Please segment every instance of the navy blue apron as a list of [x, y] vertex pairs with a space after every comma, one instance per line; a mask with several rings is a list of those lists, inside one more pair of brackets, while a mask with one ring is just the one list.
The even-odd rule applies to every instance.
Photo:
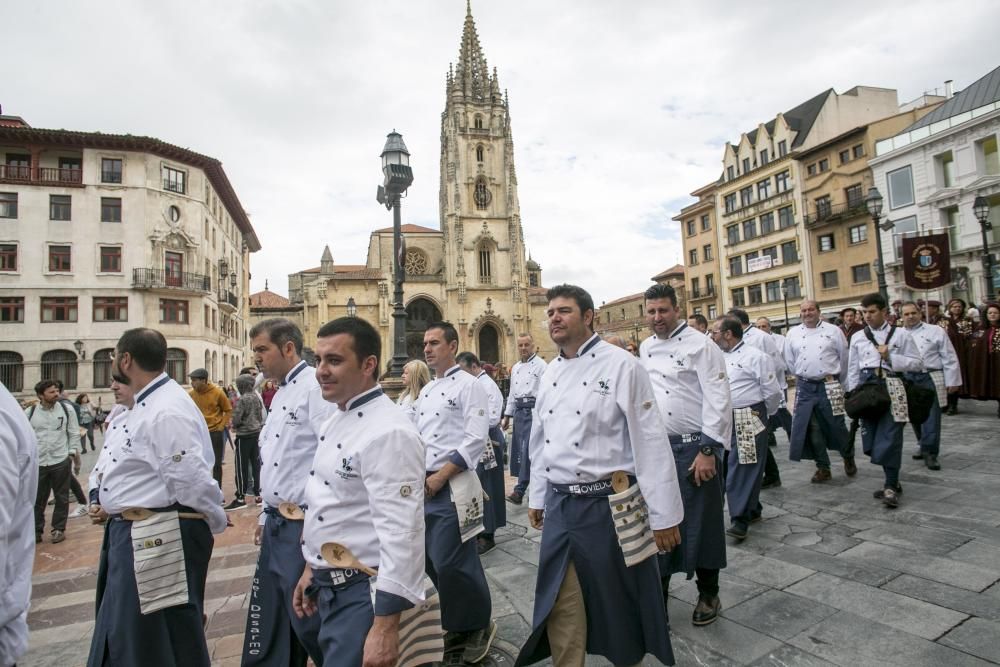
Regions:
[[[152, 667], [173, 667], [177, 665], [209, 666], [210, 662], [202, 619], [207, 572], [215, 540], [205, 520], [179, 520], [182, 539], [189, 598], [188, 604], [167, 608], [145, 615], [141, 614], [135, 578], [133, 549], [131, 539], [131, 522], [118, 517], [107, 520], [98, 575], [98, 610], [87, 665], [93, 667], [108, 665], [140, 665]], [[191, 512], [190, 508], [171, 508]]]
[[[758, 500], [766, 462], [768, 434], [766, 429], [755, 436], [757, 462], [746, 464], [738, 460], [739, 454], [736, 442], [736, 434], [734, 425], [729, 454], [727, 460], [726, 493], [731, 520], [739, 518], [749, 521], [750, 517], [758, 508]], [[762, 402], [750, 407], [766, 422], [766, 405]]]
[[918, 426], [914, 425], [914, 431], [919, 443], [920, 450], [926, 454], [938, 455], [940, 447], [941, 423], [942, 410], [938, 400], [936, 387], [929, 372], [912, 373], [908, 372], [903, 375], [908, 380], [913, 382], [917, 385], [934, 392], [934, 397], [931, 409], [925, 422]]
[[365, 641], [374, 621], [374, 608], [371, 597], [369, 576], [357, 570], [339, 570], [336, 584], [330, 570], [313, 570], [313, 582], [306, 590], [306, 595], [314, 598], [318, 609], [315, 615], [321, 620], [318, 639], [326, 664], [342, 667], [362, 667]]
[[477, 466], [477, 473], [481, 484], [489, 499], [484, 504], [484, 526], [486, 534], [494, 534], [497, 528], [506, 526], [506, 519], [505, 484], [503, 468], [503, 451], [505, 444], [505, 438], [502, 430], [498, 425], [490, 428], [489, 433], [490, 440], [499, 444], [493, 446], [487, 443], [487, 446], [492, 446], [497, 463], [496, 467], [486, 470], [481, 462]]
[[[901, 468], [903, 442], [903, 423], [894, 421], [891, 410], [887, 410], [878, 420], [860, 419], [864, 454], [870, 457], [872, 463], [895, 469]], [[860, 384], [867, 381], [876, 373], [869, 369], [861, 369]]]
[[649, 652], [665, 665], [675, 664], [660, 584], [656, 558], [649, 558], [632, 567], [626, 567], [614, 528], [607, 496], [613, 493], [609, 481], [597, 495], [578, 495], [565, 492], [566, 487], [549, 485], [546, 502], [535, 594], [532, 632], [520, 651], [514, 666], [529, 665], [550, 657], [551, 653], [546, 626], [571, 560], [574, 564], [583, 595], [587, 621], [587, 654], [603, 656], [614, 665], [629, 665], [637, 663]]
[[527, 479], [530, 466], [528, 445], [532, 422], [532, 412], [535, 402], [535, 397], [516, 398], [513, 414], [513, 431], [510, 458], [510, 474], [520, 479], [522, 475]]
[[796, 393], [789, 449], [789, 457], [791, 461], [816, 460], [811, 447], [819, 446], [808, 438], [810, 418], [815, 415], [826, 438], [826, 449], [838, 451], [843, 455], [847, 447], [848, 435], [843, 416], [833, 416], [832, 407], [826, 393], [825, 380], [813, 380], [797, 377]]

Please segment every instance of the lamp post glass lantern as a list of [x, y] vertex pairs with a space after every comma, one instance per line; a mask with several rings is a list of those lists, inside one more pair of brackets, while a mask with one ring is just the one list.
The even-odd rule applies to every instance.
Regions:
[[347, 315], [350, 317], [356, 317], [357, 313], [357, 306], [354, 298], [350, 297], [347, 302]]
[[878, 263], [877, 273], [879, 293], [888, 302], [888, 293], [885, 275], [885, 266], [882, 247], [879, 223], [883, 208], [883, 198], [876, 187], [871, 187], [865, 201], [865, 205], [873, 221]]
[[784, 324], [786, 333], [790, 326], [788, 306], [788, 280], [787, 278], [782, 281], [781, 288], [782, 295], [784, 306], [784, 312], [785, 320]]
[[981, 227], [982, 245], [982, 259], [985, 291], [983, 300], [987, 302], [992, 301], [994, 292], [993, 279], [993, 258], [990, 252], [987, 232], [993, 229], [989, 220], [990, 206], [986, 198], [982, 196], [977, 196], [974, 201], [973, 210], [975, 216]]
[[381, 156], [384, 179], [377, 191], [377, 201], [393, 212], [393, 261], [394, 265], [393, 324], [393, 352], [388, 371], [389, 377], [399, 378], [407, 361], [405, 331], [406, 314], [403, 305], [404, 260], [401, 251], [403, 242], [401, 228], [401, 198], [406, 192], [413, 181], [413, 173], [409, 163], [410, 154], [400, 134], [393, 130], [387, 137]]

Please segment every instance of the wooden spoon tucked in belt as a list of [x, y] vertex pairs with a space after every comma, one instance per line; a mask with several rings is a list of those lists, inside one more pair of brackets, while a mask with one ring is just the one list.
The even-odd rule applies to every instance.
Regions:
[[338, 543], [324, 543], [321, 548], [321, 555], [327, 562], [336, 567], [343, 569], [355, 569], [371, 576], [376, 576], [377, 572], [373, 569], [361, 563], [351, 551], [350, 549]]

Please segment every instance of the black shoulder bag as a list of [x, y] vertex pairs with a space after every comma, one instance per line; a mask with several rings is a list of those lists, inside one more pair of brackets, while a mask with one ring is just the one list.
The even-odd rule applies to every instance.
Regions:
[[[880, 362], [877, 372], [864, 382], [845, 395], [845, 410], [852, 419], [862, 419], [877, 420], [891, 408], [891, 401], [885, 383]], [[865, 335], [874, 346], [879, 347], [867, 325], [863, 330]], [[892, 327], [886, 340], [887, 345], [896, 328]]]

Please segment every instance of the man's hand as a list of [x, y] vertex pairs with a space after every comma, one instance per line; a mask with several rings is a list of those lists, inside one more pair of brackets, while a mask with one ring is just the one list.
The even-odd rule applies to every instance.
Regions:
[[106, 521], [108, 517], [107, 513], [103, 509], [99, 504], [90, 504], [88, 508], [88, 515], [93, 524], [100, 524]]
[[655, 541], [660, 552], [669, 552], [681, 544], [681, 537], [678, 525], [670, 528], [657, 530], [653, 531]]
[[314, 600], [305, 594], [305, 590], [312, 582], [312, 573], [309, 565], [307, 564], [293, 592], [292, 601], [293, 611], [299, 619], [312, 615], [316, 610], [316, 605]]
[[425, 485], [425, 496], [428, 498], [432, 498], [447, 484], [448, 478], [441, 474], [441, 470], [426, 478]]
[[531, 526], [536, 529], [542, 529], [544, 520], [544, 510], [534, 509], [529, 509], [528, 512], [529, 519]]
[[81, 455], [77, 452], [71, 454], [73, 461], [73, 474], [76, 475], [80, 473], [81, 466], [82, 464]]
[[961, 386], [950, 386], [948, 387], [947, 388], [947, 393], [952, 394], [960, 392]]
[[504, 416], [501, 421], [501, 426], [502, 430], [506, 431], [508, 429], [510, 422], [510, 417], [508, 416]]
[[399, 656], [399, 643], [398, 630], [400, 613], [387, 616], [375, 616], [374, 623], [369, 631], [365, 642], [363, 656], [363, 667], [395, 667]]
[[261, 543], [263, 526], [259, 524], [255, 527], [254, 538], [254, 544], [259, 546]]
[[715, 477], [717, 471], [716, 466], [716, 459], [715, 455], [709, 456], [699, 452], [691, 466], [688, 470], [693, 473], [693, 478], [695, 486], [700, 486], [702, 482], [708, 481]]

